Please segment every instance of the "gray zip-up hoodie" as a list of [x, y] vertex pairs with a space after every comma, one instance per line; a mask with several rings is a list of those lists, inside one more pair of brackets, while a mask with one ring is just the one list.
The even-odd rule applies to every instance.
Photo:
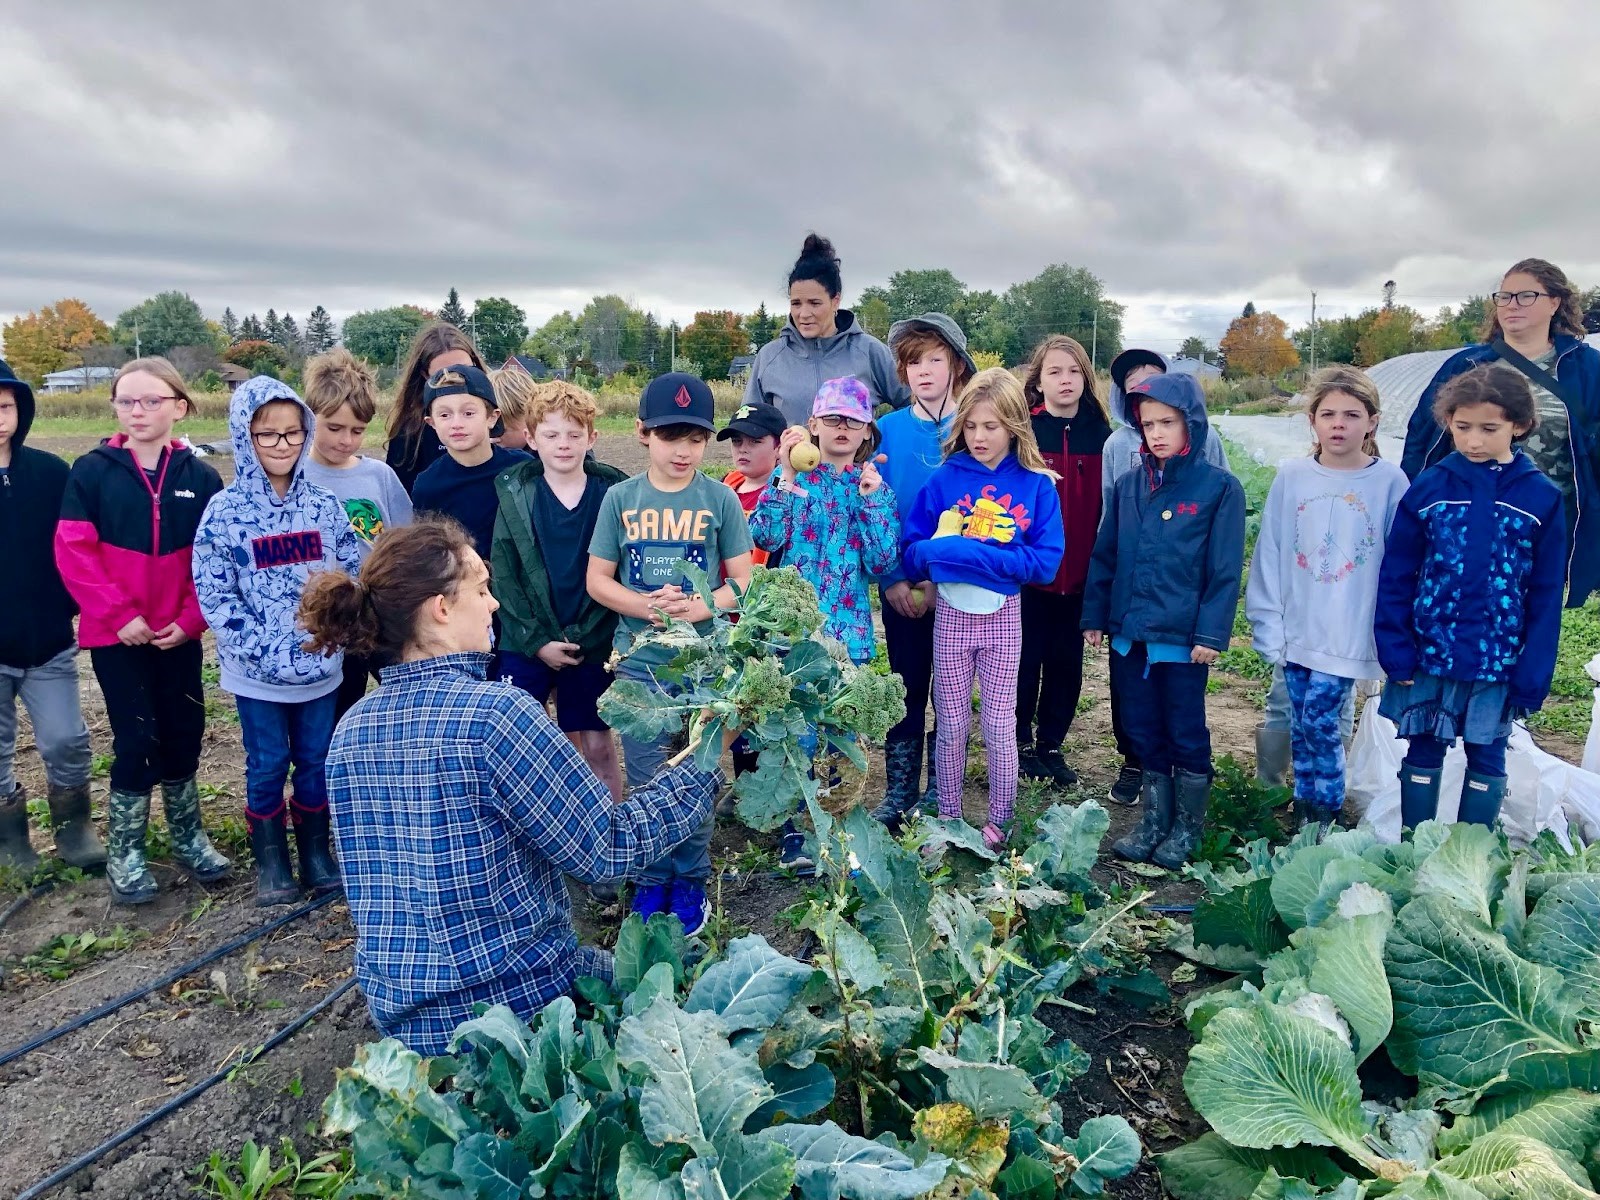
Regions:
[[746, 386], [745, 403], [769, 402], [780, 408], [789, 424], [804, 424], [811, 416], [814, 397], [824, 381], [853, 375], [868, 388], [874, 407], [884, 402], [901, 409], [910, 403], [910, 388], [899, 380], [893, 355], [883, 343], [861, 328], [850, 311], [841, 309], [836, 316], [836, 333], [826, 338], [804, 338], [791, 323], [786, 323], [778, 337], [759, 349]]
[[[1104, 504], [1109, 505], [1117, 479], [1140, 463], [1143, 444], [1142, 434], [1134, 425], [1123, 389], [1112, 383], [1109, 390], [1109, 408], [1118, 425], [1105, 442], [1102, 451], [1102, 488]], [[1205, 460], [1231, 474], [1223, 443], [1217, 431], [1207, 423], [1202, 453]]]

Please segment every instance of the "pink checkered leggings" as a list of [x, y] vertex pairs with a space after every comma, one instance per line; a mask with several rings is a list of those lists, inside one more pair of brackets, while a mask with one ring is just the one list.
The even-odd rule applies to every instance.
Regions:
[[940, 818], [949, 819], [963, 816], [962, 795], [972, 714], [971, 695], [975, 677], [981, 690], [980, 717], [983, 738], [988, 754], [989, 805], [988, 822], [1002, 828], [1012, 819], [1018, 784], [1018, 751], [1015, 720], [1018, 669], [1021, 651], [1020, 600], [1013, 594], [995, 613], [983, 615], [965, 613], [938, 599], [935, 612], [933, 689], [937, 724], [937, 772]]

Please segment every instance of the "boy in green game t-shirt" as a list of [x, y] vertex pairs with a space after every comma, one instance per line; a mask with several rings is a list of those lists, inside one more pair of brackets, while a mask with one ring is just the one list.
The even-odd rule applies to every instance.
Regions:
[[[684, 564], [692, 564], [710, 577], [748, 585], [752, 543], [744, 513], [733, 491], [698, 470], [715, 427], [713, 394], [703, 381], [686, 373], [669, 373], [650, 382], [642, 393], [636, 430], [650, 457], [647, 472], [612, 486], [604, 497], [590, 548], [587, 585], [591, 597], [620, 615], [614, 645], [620, 657], [616, 677], [654, 683], [653, 671], [671, 658], [668, 648], [650, 645], [631, 652], [635, 635], [659, 623], [659, 613], [690, 621], [705, 632], [713, 615], [683, 573]], [[675, 848], [638, 879], [631, 910], [646, 918], [657, 912], [672, 911], [690, 935], [700, 932], [711, 912], [706, 892], [714, 817], [710, 816], [700, 832]], [[671, 739], [645, 741], [622, 735], [626, 781], [631, 790], [648, 782], [665, 766]], [[726, 581], [713, 595], [719, 608], [735, 606], [733, 590]]]

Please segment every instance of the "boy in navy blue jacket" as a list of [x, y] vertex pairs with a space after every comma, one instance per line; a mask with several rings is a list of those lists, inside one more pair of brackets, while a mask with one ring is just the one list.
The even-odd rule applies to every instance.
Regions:
[[532, 455], [492, 444], [491, 433], [499, 414], [493, 384], [484, 372], [473, 366], [450, 366], [432, 375], [424, 391], [426, 421], [437, 433], [447, 453], [417, 476], [411, 495], [415, 512], [439, 512], [460, 522], [472, 537], [478, 553], [486, 562], [491, 559], [494, 528], [500, 505], [495, 479], [501, 471], [532, 459]]
[[1124, 724], [1141, 758], [1141, 822], [1113, 846], [1119, 857], [1175, 869], [1187, 861], [1202, 833], [1211, 777], [1211, 743], [1204, 712], [1208, 667], [1229, 644], [1242, 576], [1246, 499], [1239, 481], [1192, 450], [1206, 445], [1209, 430], [1201, 388], [1191, 376], [1160, 375], [1144, 380], [1126, 394], [1132, 416], [1142, 435], [1141, 466], [1117, 479], [1099, 528], [1086, 586], [1082, 624], [1086, 641], [1096, 647], [1110, 634], [1112, 684], [1123, 696]]

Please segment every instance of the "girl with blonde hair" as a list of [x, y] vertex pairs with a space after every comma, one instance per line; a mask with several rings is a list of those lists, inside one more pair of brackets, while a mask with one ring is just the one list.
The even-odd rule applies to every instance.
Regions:
[[1008, 369], [991, 368], [978, 373], [961, 392], [943, 463], [926, 482], [906, 523], [903, 549], [906, 577], [932, 582], [934, 609], [934, 702], [937, 719], [936, 756], [940, 818], [961, 819], [967, 741], [972, 721], [971, 694], [975, 677], [981, 690], [980, 718], [989, 755], [989, 806], [982, 836], [995, 849], [1005, 842], [1017, 792], [1016, 685], [1021, 648], [1020, 591], [1024, 584], [1049, 582], [1057, 572], [1064, 549], [1055, 473], [1048, 468], [1034, 439], [1022, 385]]

